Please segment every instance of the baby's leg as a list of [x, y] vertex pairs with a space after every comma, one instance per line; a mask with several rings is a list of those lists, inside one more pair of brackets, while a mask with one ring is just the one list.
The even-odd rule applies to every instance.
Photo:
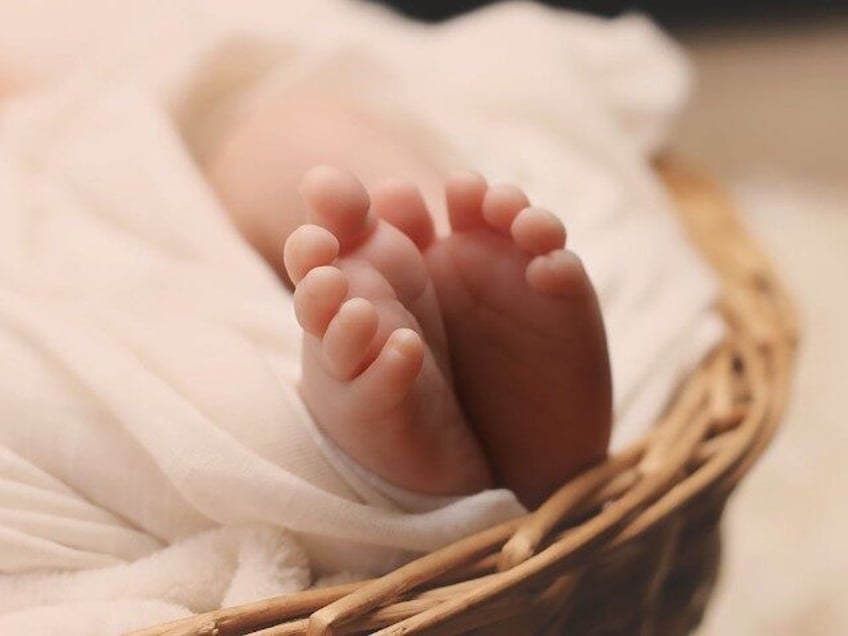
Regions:
[[307, 211], [299, 190], [300, 180], [315, 165], [332, 165], [356, 175], [376, 199], [382, 196], [374, 187], [388, 177], [412, 180], [431, 198], [440, 199], [442, 180], [437, 168], [426, 159], [426, 154], [397, 139], [395, 133], [352, 105], [328, 94], [308, 93], [287, 95], [271, 100], [234, 124], [207, 161], [206, 170], [211, 183], [241, 233], [285, 281], [289, 282], [282, 264], [282, 247], [287, 237], [307, 219]]

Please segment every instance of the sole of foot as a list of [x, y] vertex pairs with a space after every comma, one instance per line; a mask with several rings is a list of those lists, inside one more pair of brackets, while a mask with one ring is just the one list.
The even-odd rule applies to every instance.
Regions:
[[452, 231], [448, 236], [436, 239], [429, 214], [419, 204], [386, 210], [382, 217], [408, 235], [423, 253], [437, 293], [449, 341], [451, 364], [458, 395], [494, 470], [496, 483], [513, 489], [525, 505], [535, 507], [574, 474], [605, 457], [611, 426], [611, 381], [605, 333], [595, 292], [578, 256], [565, 248], [566, 232], [556, 215], [531, 205], [522, 191], [511, 185], [490, 186], [475, 173], [457, 173], [446, 182], [447, 207]]

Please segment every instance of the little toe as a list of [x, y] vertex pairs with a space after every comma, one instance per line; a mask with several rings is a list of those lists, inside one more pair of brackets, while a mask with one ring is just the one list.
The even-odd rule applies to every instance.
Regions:
[[376, 224], [376, 218], [369, 212], [370, 199], [363, 185], [354, 175], [332, 167], [319, 166], [309, 170], [303, 178], [300, 185], [300, 192], [308, 208], [310, 221], [327, 229], [337, 238], [343, 250], [350, 249], [365, 239], [373, 230]]
[[348, 280], [342, 271], [332, 266], [320, 266], [309, 271], [296, 287], [294, 292], [293, 299], [296, 318], [301, 326], [306, 332], [319, 337], [323, 335], [333, 317], [338, 311], [348, 292]]
[[510, 230], [511, 235], [516, 244], [525, 251], [535, 255], [545, 254], [554, 250], [562, 249], [565, 245], [566, 235], [565, 228], [559, 218], [549, 211], [541, 208], [533, 207], [527, 207], [518, 214], [513, 221]]
[[401, 328], [394, 331], [387, 340], [376, 359], [372, 363], [353, 383], [362, 398], [361, 403], [374, 413], [386, 413], [398, 406], [407, 398], [423, 366], [425, 351], [425, 345], [418, 333], [408, 328]]
[[428, 210], [420, 190], [410, 182], [398, 179], [383, 181], [371, 190], [372, 208], [376, 215], [391, 224], [410, 238], [419, 250], [424, 250], [432, 244], [435, 239], [435, 231], [432, 218]]
[[329, 372], [339, 380], [347, 380], [354, 377], [370, 362], [368, 358], [379, 324], [377, 309], [371, 302], [362, 298], [352, 298], [344, 303], [329, 324], [323, 336], [323, 356]]
[[592, 288], [579, 257], [571, 251], [565, 250], [556, 250], [535, 258], [527, 265], [526, 278], [529, 285], [537, 291], [546, 295], [559, 296], [571, 296], [578, 295], [591, 290]]
[[485, 221], [482, 214], [482, 205], [487, 189], [487, 183], [481, 175], [468, 171], [456, 172], [448, 178], [445, 188], [449, 220], [454, 231], [460, 232], [475, 229], [484, 225]]
[[482, 214], [488, 224], [508, 237], [513, 222], [520, 212], [529, 206], [529, 200], [522, 190], [512, 184], [499, 184], [489, 188], [485, 194], [482, 205]]
[[317, 267], [332, 264], [339, 252], [339, 243], [335, 236], [324, 228], [314, 225], [304, 225], [299, 227], [290, 235], [285, 244], [284, 251], [284, 262], [286, 270], [293, 283], [298, 284], [309, 271]]

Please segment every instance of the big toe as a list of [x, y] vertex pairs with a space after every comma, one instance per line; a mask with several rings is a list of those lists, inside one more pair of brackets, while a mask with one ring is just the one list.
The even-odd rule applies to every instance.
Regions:
[[379, 219], [371, 210], [371, 199], [360, 181], [351, 174], [331, 167], [320, 166], [312, 169], [306, 174], [301, 183], [301, 194], [308, 208], [310, 222], [325, 229], [335, 237], [339, 245], [339, 256], [365, 261], [376, 269], [389, 283], [400, 300], [405, 304], [415, 303], [427, 288], [429, 277], [420, 252], [414, 241], [401, 230]]
[[353, 174], [327, 166], [318, 166], [309, 170], [303, 178], [300, 185], [301, 195], [308, 208], [310, 222], [323, 227], [330, 231], [338, 240], [343, 250], [349, 249], [366, 238], [374, 229], [376, 220], [370, 212], [370, 197], [362, 184]]
[[413, 184], [407, 181], [399, 179], [385, 180], [372, 189], [371, 197], [374, 211], [378, 217], [386, 221], [401, 231], [416, 245], [419, 250], [425, 250], [435, 241], [435, 231], [433, 221], [420, 190]]

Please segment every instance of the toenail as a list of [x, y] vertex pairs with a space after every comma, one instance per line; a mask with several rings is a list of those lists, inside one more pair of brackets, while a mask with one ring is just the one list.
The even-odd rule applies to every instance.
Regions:
[[407, 328], [402, 328], [395, 331], [391, 337], [391, 344], [393, 348], [404, 356], [408, 356], [416, 354], [419, 348], [420, 338], [414, 330]]

